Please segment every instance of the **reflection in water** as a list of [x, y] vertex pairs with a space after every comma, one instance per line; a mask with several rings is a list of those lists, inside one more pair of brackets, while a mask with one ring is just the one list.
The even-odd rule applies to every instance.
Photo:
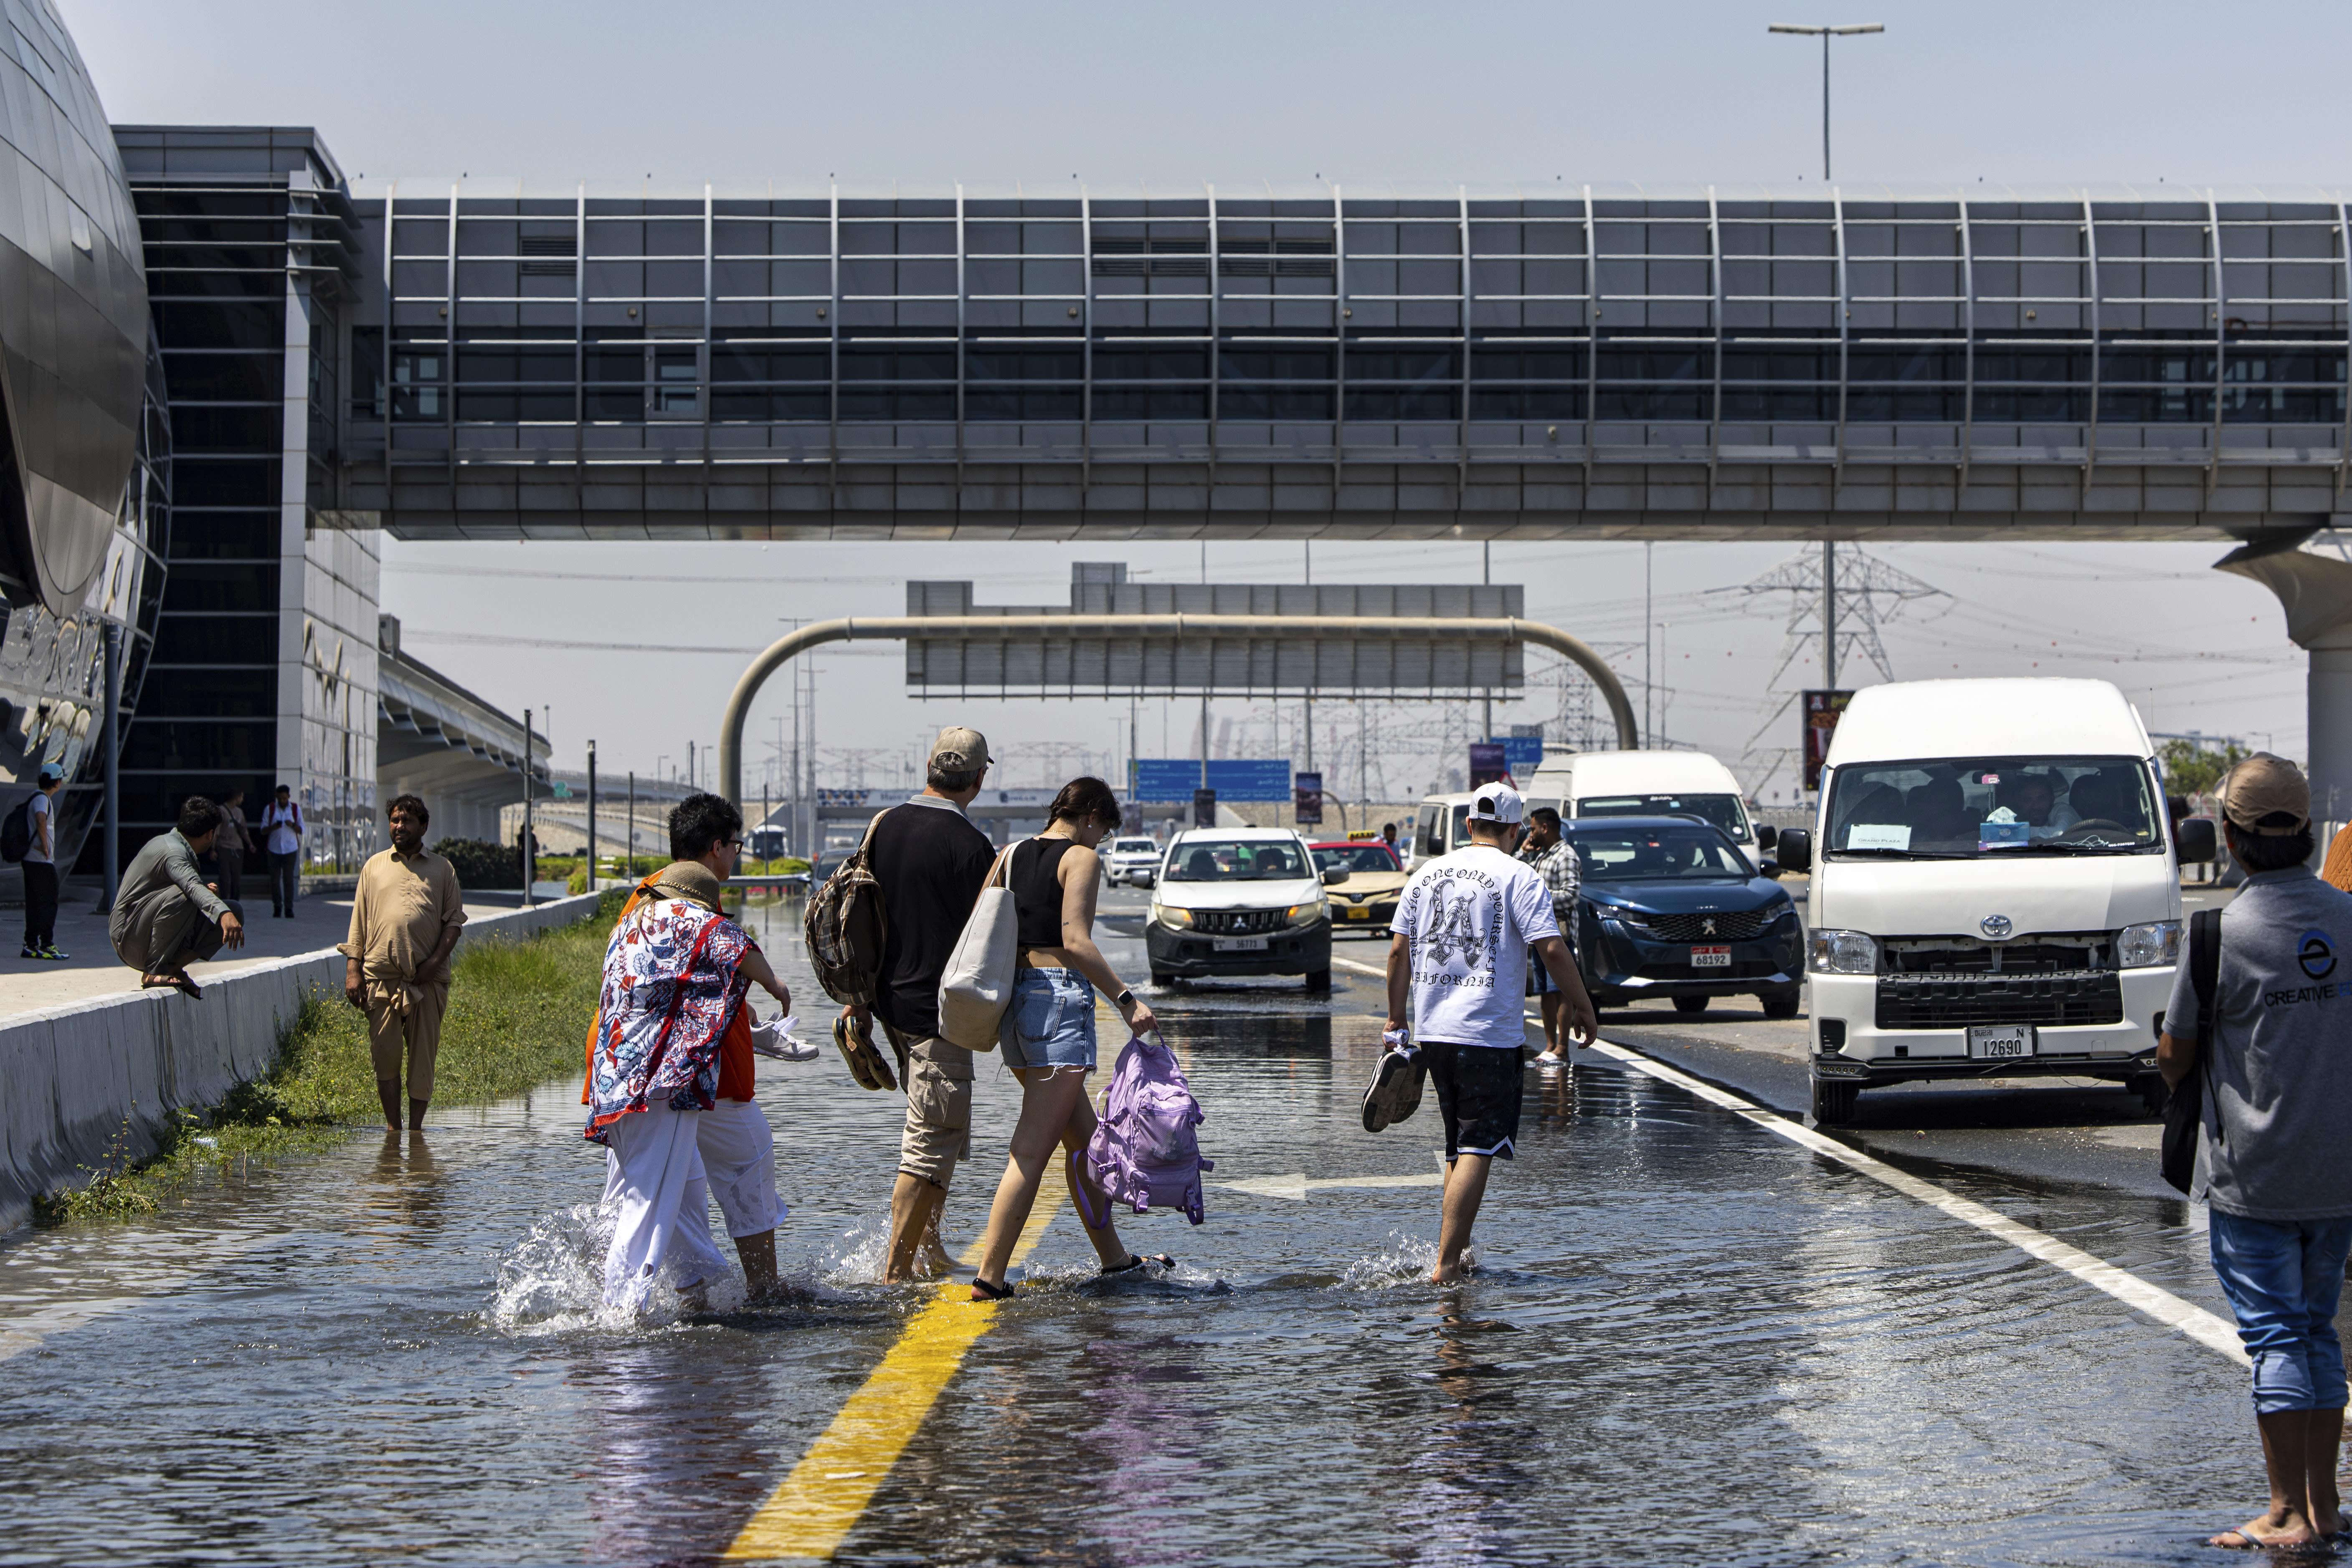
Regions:
[[424, 1131], [415, 1131], [404, 1134], [384, 1131], [371, 1165], [367, 1168], [357, 1194], [360, 1213], [353, 1225], [355, 1234], [384, 1242], [413, 1245], [427, 1241], [442, 1228], [445, 1194], [436, 1161]]

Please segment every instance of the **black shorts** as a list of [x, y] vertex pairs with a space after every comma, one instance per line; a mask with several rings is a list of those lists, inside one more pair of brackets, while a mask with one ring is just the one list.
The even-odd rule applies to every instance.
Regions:
[[1524, 1079], [1521, 1051], [1515, 1046], [1501, 1047], [1425, 1041], [1420, 1047], [1436, 1091], [1445, 1134], [1445, 1153], [1449, 1163], [1460, 1153], [1486, 1154], [1510, 1160], [1518, 1131]]

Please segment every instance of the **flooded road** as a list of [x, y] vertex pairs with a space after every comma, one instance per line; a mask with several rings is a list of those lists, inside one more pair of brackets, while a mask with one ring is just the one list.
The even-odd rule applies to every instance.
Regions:
[[[1180, 1258], [1171, 1279], [1107, 1286], [1066, 1207], [840, 1548], [839, 1562], [1166, 1563], [2167, 1563], [2214, 1560], [2200, 1537], [2251, 1513], [2259, 1482], [2242, 1367], [2008, 1244], [1598, 1053], [1531, 1082], [1522, 1149], [1490, 1186], [1473, 1282], [1426, 1285], [1436, 1231], [1436, 1106], [1379, 1136], [1361, 1131], [1357, 1104], [1379, 1047], [1380, 983], [1342, 970], [1327, 999], [1289, 982], [1211, 984], [1151, 995], [1208, 1115], [1209, 1222], [1121, 1217], [1131, 1245]], [[808, 1306], [646, 1326], [607, 1322], [594, 1308], [601, 1155], [580, 1142], [576, 1083], [484, 1110], [444, 1112], [423, 1142], [362, 1141], [193, 1199], [147, 1226], [23, 1234], [0, 1247], [0, 1564], [123, 1563], [669, 1563], [718, 1559], [933, 1295], [873, 1284], [903, 1102], [856, 1089], [831, 1054], [812, 1067], [761, 1063], [760, 1099], [779, 1131], [787, 1270], [814, 1292]], [[1923, 1156], [1910, 1169], [2217, 1312], [2198, 1216], [2170, 1198], [1974, 1168], [1938, 1171]], [[948, 1202], [950, 1250], [977, 1237], [1018, 1096], [1011, 1078], [983, 1058], [972, 1162]], [[793, 905], [751, 916], [812, 1016]], [[1106, 899], [1106, 955], [1139, 976], [1140, 894]]]

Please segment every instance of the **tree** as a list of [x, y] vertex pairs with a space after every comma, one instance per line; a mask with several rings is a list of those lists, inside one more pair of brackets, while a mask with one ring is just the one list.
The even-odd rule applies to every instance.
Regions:
[[2233, 741], [2217, 751], [2190, 739], [2177, 738], [2161, 741], [2157, 753], [2168, 790], [2180, 795], [2210, 795], [2231, 768], [2250, 754]]

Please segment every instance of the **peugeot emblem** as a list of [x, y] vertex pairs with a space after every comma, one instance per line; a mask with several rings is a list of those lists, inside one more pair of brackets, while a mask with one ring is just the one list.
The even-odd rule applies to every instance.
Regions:
[[2005, 939], [2010, 936], [2013, 929], [2012, 922], [2009, 917], [1996, 914], [1986, 917], [1980, 921], [1980, 929], [1987, 938], [1997, 941]]
[[1717, 934], [1717, 923], [1712, 918], [1702, 921], [1702, 930], [1704, 934], [1711, 936]]

